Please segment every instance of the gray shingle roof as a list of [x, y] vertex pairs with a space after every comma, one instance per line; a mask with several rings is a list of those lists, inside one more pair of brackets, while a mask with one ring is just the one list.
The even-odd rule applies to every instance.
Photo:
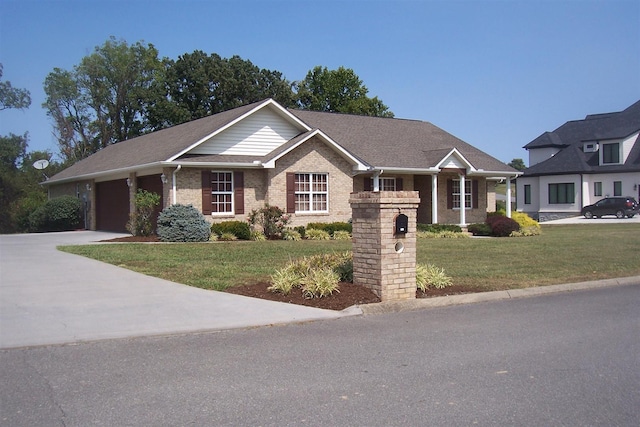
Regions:
[[552, 147], [560, 148], [559, 152], [549, 159], [531, 166], [525, 170], [524, 176], [548, 175], [553, 174], [589, 173], [626, 172], [640, 170], [640, 140], [636, 142], [624, 165], [613, 165], [599, 166], [599, 153], [585, 153], [582, 146], [585, 142], [621, 139], [628, 137], [636, 132], [640, 131], [640, 100], [621, 112], [588, 115], [584, 120], [577, 120], [567, 122], [552, 132], [546, 132], [523, 147], [529, 149]]
[[[289, 109], [290, 113], [313, 129], [319, 129], [361, 162], [372, 167], [428, 169], [437, 165], [454, 147], [477, 169], [510, 173], [518, 172], [509, 166], [428, 122], [408, 120], [295, 110]], [[222, 128], [264, 102], [262, 101], [111, 145], [50, 178], [49, 183], [81, 176], [88, 176], [120, 170], [132, 170], [142, 165], [158, 165], [169, 160], [203, 138]], [[312, 131], [306, 131], [264, 157], [212, 155], [193, 156], [183, 155], [177, 161], [184, 163], [228, 163], [251, 164], [255, 161], [267, 162]]]
[[491, 171], [517, 172], [509, 166], [428, 122], [413, 120], [386, 118], [296, 110], [288, 110], [312, 127], [320, 129], [335, 141], [358, 158], [363, 159], [370, 165], [376, 167], [419, 168], [427, 169], [435, 166], [451, 149], [456, 148], [475, 168]]

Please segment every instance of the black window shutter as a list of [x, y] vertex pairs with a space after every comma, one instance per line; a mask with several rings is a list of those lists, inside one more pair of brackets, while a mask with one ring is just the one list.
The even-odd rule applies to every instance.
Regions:
[[477, 209], [479, 204], [479, 181], [477, 180], [473, 180], [472, 183], [472, 207], [473, 209]]
[[403, 191], [403, 178], [396, 178], [396, 191]]

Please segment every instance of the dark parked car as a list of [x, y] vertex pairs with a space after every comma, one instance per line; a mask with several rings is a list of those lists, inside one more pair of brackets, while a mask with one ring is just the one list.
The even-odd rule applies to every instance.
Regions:
[[600, 200], [594, 204], [583, 207], [581, 212], [587, 219], [596, 218], [606, 215], [614, 215], [618, 218], [631, 217], [638, 213], [639, 208], [636, 200], [632, 197], [610, 197]]

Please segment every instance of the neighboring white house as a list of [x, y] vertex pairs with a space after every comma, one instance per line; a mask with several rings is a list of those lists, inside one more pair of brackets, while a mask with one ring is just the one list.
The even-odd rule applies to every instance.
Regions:
[[583, 206], [591, 204], [602, 198], [613, 196], [629, 196], [640, 199], [640, 100], [621, 112], [588, 115], [584, 120], [569, 121], [552, 132], [546, 132], [523, 147], [529, 151], [529, 166], [517, 180], [517, 202], [518, 210], [526, 213], [539, 221], [543, 221], [579, 215]]

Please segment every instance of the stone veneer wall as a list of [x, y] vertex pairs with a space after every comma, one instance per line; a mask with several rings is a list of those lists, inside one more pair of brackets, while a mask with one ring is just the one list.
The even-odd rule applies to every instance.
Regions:
[[[354, 283], [371, 289], [384, 301], [411, 299], [415, 298], [416, 290], [416, 226], [417, 210], [420, 200], [416, 191], [399, 191], [395, 192], [360, 192], [351, 194], [350, 201], [353, 213], [353, 269]], [[400, 213], [408, 216], [408, 233], [395, 235], [395, 218]], [[397, 249], [396, 244], [403, 245], [402, 252]]]

